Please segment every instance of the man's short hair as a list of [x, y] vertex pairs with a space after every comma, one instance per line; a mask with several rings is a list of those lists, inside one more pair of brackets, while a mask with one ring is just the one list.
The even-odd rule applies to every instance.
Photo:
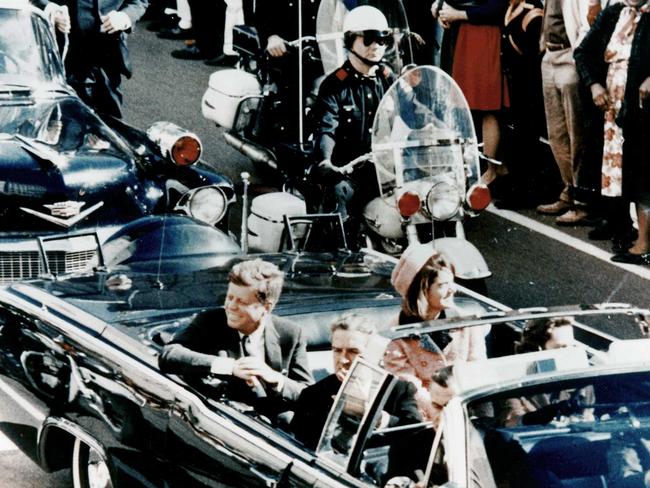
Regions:
[[369, 335], [373, 334], [377, 332], [375, 325], [371, 323], [368, 319], [360, 315], [352, 313], [346, 313], [333, 322], [330, 327], [332, 335], [337, 330], [345, 330], [353, 332], [356, 331]]
[[253, 288], [260, 303], [275, 306], [279, 299], [283, 285], [284, 273], [274, 264], [258, 258], [253, 260], [243, 261], [235, 265], [231, 270], [228, 277], [230, 283], [235, 285]]

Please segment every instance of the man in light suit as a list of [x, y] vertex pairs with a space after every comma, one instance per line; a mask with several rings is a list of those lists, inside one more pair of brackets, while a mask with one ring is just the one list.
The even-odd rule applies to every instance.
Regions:
[[148, 5], [148, 0], [57, 0], [53, 2], [46, 0], [31, 0], [35, 5], [43, 9], [54, 25], [59, 34], [69, 34], [69, 47], [65, 62], [68, 83], [74, 88], [82, 99], [99, 113], [121, 117], [122, 96], [120, 89], [122, 75], [130, 77], [132, 73], [126, 42], [127, 36], [134, 24], [142, 17]]
[[271, 313], [279, 298], [283, 282], [283, 274], [274, 264], [256, 259], [242, 262], [234, 266], [229, 275], [229, 283], [224, 308], [201, 313], [164, 348], [159, 358], [159, 366], [163, 372], [178, 374], [187, 377], [205, 377], [212, 374], [226, 381], [230, 398], [257, 404], [260, 397], [266, 398], [275, 411], [284, 410], [280, 405], [295, 401], [304, 387], [313, 381], [307, 361], [305, 340], [299, 327], [287, 320], [272, 316]]

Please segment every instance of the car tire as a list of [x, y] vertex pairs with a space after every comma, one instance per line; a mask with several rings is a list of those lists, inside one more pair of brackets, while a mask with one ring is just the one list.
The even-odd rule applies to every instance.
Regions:
[[90, 446], [81, 439], [76, 438], [73, 448], [72, 461], [72, 479], [74, 488], [115, 488], [115, 486], [108, 461], [103, 453], [99, 450]]

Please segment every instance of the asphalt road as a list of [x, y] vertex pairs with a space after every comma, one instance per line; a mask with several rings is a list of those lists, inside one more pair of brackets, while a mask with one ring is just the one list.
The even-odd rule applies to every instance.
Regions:
[[[649, 307], [648, 274], [631, 272], [611, 264], [598, 257], [598, 251], [607, 251], [605, 244], [597, 244], [598, 249], [577, 250], [574, 241], [567, 244], [563, 236], [576, 238], [578, 243], [587, 243], [585, 228], [562, 229], [560, 236], [548, 237], [554, 229], [551, 219], [538, 217], [531, 211], [521, 211], [517, 215], [529, 218], [534, 228], [486, 212], [467, 225], [467, 236], [483, 254], [493, 274], [488, 283], [489, 295], [512, 308], [610, 301], [623, 302]], [[239, 186], [241, 171], [250, 171], [255, 182], [264, 183], [249, 161], [224, 143], [219, 129], [201, 116], [200, 99], [208, 84], [208, 76], [215, 70], [199, 61], [180, 61], [167, 54], [181, 45], [180, 41], [161, 40], [143, 28], [146, 23], [138, 27], [130, 39], [131, 55], [135, 73], [133, 78], [125, 82], [125, 120], [133, 125], [145, 128], [155, 121], [168, 120], [191, 129], [199, 135], [204, 145], [204, 159], [229, 177]], [[7, 439], [0, 438], [0, 487], [17, 488], [51, 487], [62, 488], [71, 486], [68, 471], [50, 475], [43, 473]], [[605, 328], [608, 332], [628, 334], [630, 330], [620, 331], [615, 324]], [[238, 231], [239, 218], [233, 218], [232, 229]]]

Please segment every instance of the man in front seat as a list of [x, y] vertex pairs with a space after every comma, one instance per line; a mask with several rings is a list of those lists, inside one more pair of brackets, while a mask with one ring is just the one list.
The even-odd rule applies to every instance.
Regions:
[[306, 343], [300, 328], [292, 322], [270, 315], [280, 296], [283, 283], [283, 274], [274, 264], [257, 259], [236, 264], [229, 273], [229, 282], [224, 307], [199, 314], [187, 327], [176, 334], [171, 342], [165, 346], [159, 358], [159, 366], [163, 372], [191, 376], [202, 376], [215, 375], [228, 383], [228, 393], [231, 398], [249, 403], [257, 403], [259, 398], [267, 398], [276, 412], [283, 409], [277, 402], [283, 403], [296, 401], [303, 387], [313, 382], [306, 355]]
[[[331, 325], [334, 368], [335, 373], [308, 387], [303, 390], [294, 409], [295, 413], [290, 426], [292, 433], [310, 449], [316, 449], [334, 399], [352, 364], [358, 356], [362, 356], [369, 346], [370, 338], [377, 330], [361, 316], [347, 313]], [[415, 388], [411, 383], [399, 380], [384, 406], [379, 428], [422, 422], [415, 398]]]

